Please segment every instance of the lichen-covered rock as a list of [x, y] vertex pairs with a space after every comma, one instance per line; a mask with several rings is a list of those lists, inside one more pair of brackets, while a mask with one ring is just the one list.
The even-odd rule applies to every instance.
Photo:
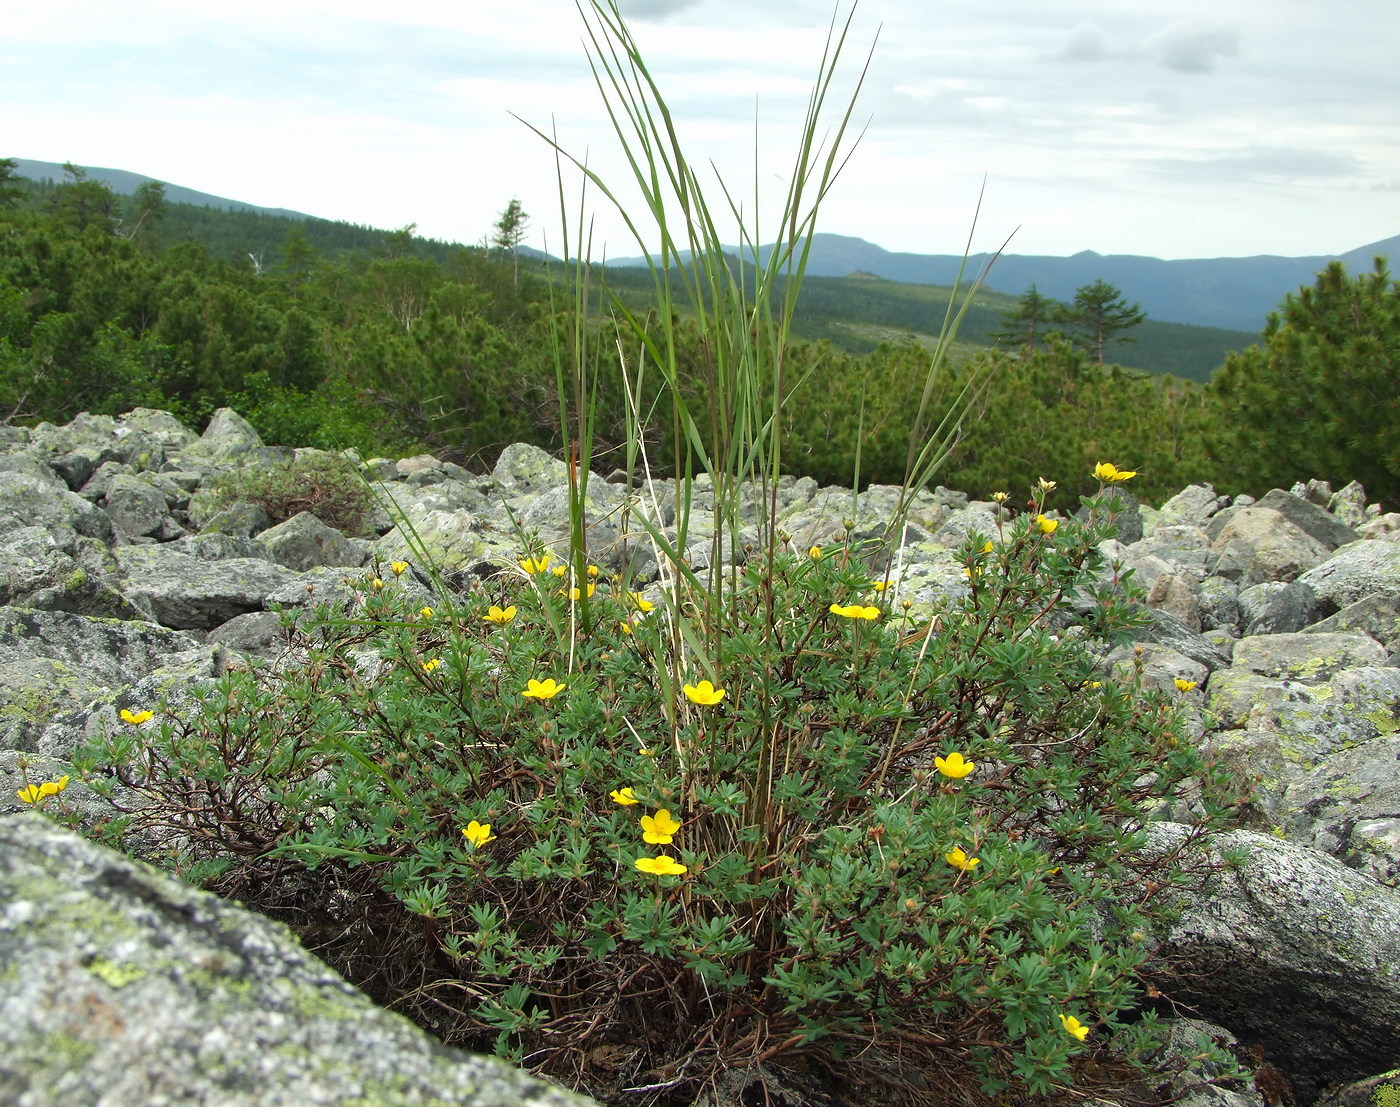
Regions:
[[150, 623], [94, 618], [62, 612], [10, 608], [0, 609], [0, 748], [37, 750], [51, 720], [87, 708], [94, 700], [110, 698], [137, 683], [181, 653], [200, 648], [197, 639]]
[[1226, 498], [1218, 495], [1210, 484], [1201, 483], [1189, 486], [1163, 503], [1158, 513], [1156, 530], [1161, 528], [1182, 525], [1197, 527], [1203, 525], [1227, 504]]
[[1351, 634], [1294, 633], [1290, 634], [1267, 634], [1242, 638], [1236, 643], [1233, 653], [1233, 666], [1237, 670], [1311, 684], [1325, 683], [1342, 670], [1385, 665], [1386, 653], [1379, 643], [1365, 635]]
[[[123, 576], [121, 590], [132, 602], [148, 607], [162, 625], [177, 629], [210, 630], [238, 615], [264, 609], [267, 595], [286, 582], [293, 571], [258, 557], [232, 557], [214, 560], [198, 556], [200, 548], [176, 542], [155, 546], [127, 547], [116, 550], [117, 561]], [[199, 539], [224, 538], [220, 535], [201, 535]]]
[[1331, 549], [1298, 527], [1278, 510], [1257, 505], [1235, 510], [1220, 527], [1212, 545], [1210, 569], [1214, 574], [1238, 581], [1242, 588], [1267, 581], [1290, 581], [1322, 562]]
[[[1182, 897], [1180, 918], [1163, 937], [1163, 954], [1181, 969], [1170, 985], [1173, 994], [1196, 1004], [1202, 1016], [1229, 1028], [1247, 1045], [1258, 1044], [1265, 1059], [1278, 1067], [1306, 1101], [1324, 1084], [1373, 1075], [1377, 1059], [1400, 1057], [1400, 894], [1316, 851], [1264, 835], [1238, 831], [1219, 836], [1209, 851], [1216, 857], [1231, 851], [1243, 857], [1239, 869], [1220, 869], [1201, 890]], [[1154, 825], [1154, 849], [1167, 848], [1185, 838], [1186, 829], [1174, 824]]]
[[1370, 540], [1362, 540], [1339, 549], [1322, 563], [1302, 574], [1298, 579], [1312, 589], [1316, 598], [1314, 621], [1329, 616], [1350, 605], [1364, 599], [1382, 595], [1400, 597], [1400, 543]]
[[159, 537], [163, 540], [171, 540], [185, 533], [172, 517], [166, 495], [150, 482], [131, 475], [116, 474], [108, 484], [105, 495], [107, 513], [119, 535], [125, 538], [146, 537]]
[[1307, 633], [1357, 633], [1366, 634], [1377, 641], [1392, 654], [1400, 649], [1400, 593], [1383, 593], [1360, 599], [1328, 617], [1306, 628]]
[[1400, 1107], [1400, 1067], [1353, 1083], [1323, 1096], [1313, 1107]]
[[[1350, 525], [1325, 507], [1275, 488], [1257, 501], [1254, 507], [1260, 509], [1270, 509], [1278, 511], [1295, 526], [1330, 550], [1353, 542], [1359, 537]], [[1328, 504], [1337, 501], [1337, 495], [1328, 495]], [[1362, 494], [1364, 505], [1364, 490]]]
[[358, 567], [363, 561], [363, 556], [353, 549], [346, 537], [339, 531], [327, 525], [311, 512], [301, 512], [283, 522], [260, 533], [257, 539], [264, 545], [275, 562], [299, 572], [322, 566]]
[[0, 1101], [32, 1107], [198, 1103], [235, 1107], [302, 1107], [307, 1104], [460, 1107], [582, 1107], [587, 1101], [495, 1061], [442, 1047], [399, 1016], [380, 1009], [301, 948], [288, 930], [57, 827], [36, 812], [0, 817], [0, 963], [8, 967], [0, 976]]
[[1243, 589], [1238, 596], [1240, 612], [1241, 632], [1243, 636], [1266, 634], [1291, 633], [1303, 630], [1310, 621], [1315, 598], [1309, 587], [1296, 581], [1287, 582], [1269, 581]]
[[82, 535], [110, 541], [112, 536], [112, 524], [105, 512], [76, 493], [43, 481], [36, 477], [16, 472], [0, 472], [0, 532], [28, 526], [38, 526], [46, 528], [67, 527]]

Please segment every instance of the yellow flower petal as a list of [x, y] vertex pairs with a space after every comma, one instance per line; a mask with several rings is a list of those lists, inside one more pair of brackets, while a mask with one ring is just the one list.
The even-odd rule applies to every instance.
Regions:
[[495, 835], [491, 835], [491, 823], [481, 823], [473, 819], [461, 832], [468, 843], [475, 849], [495, 839]]
[[390, 568], [396, 577], [403, 574], [409, 567], [408, 563], [403, 561], [394, 561], [390, 563]]
[[626, 787], [619, 790], [615, 790], [610, 793], [610, 798], [619, 805], [633, 805], [640, 802], [635, 798], [632, 787]]
[[727, 693], [725, 689], [715, 688], [710, 680], [701, 680], [698, 685], [685, 684], [682, 691], [690, 701], [702, 706], [708, 706], [717, 704], [724, 699]]
[[956, 847], [945, 854], [945, 858], [950, 865], [964, 872], [970, 872], [980, 863], [980, 859], [975, 857], [969, 857], [961, 847]]
[[1047, 535], [1053, 533], [1059, 527], [1059, 521], [1048, 518], [1043, 514], [1035, 516], [1035, 524], [1037, 528]]
[[845, 606], [833, 603], [829, 609], [832, 613], [845, 618], [865, 620], [877, 620], [882, 612], [877, 607], [854, 604]]
[[1083, 1024], [1074, 1016], [1066, 1016], [1060, 1013], [1059, 1017], [1065, 1030], [1079, 1041], [1083, 1041], [1089, 1032], [1089, 1028]]
[[513, 605], [503, 609], [496, 605], [491, 605], [487, 614], [483, 616], [483, 620], [499, 625], [503, 625], [512, 621], [517, 613], [517, 608]]
[[935, 765], [941, 774], [952, 779], [962, 779], [975, 771], [976, 766], [975, 762], [966, 760], [961, 752], [951, 752], [947, 757], [935, 757]]
[[683, 875], [687, 870], [686, 866], [680, 864], [666, 854], [662, 854], [655, 857], [642, 857], [635, 860], [634, 865], [640, 871], [659, 876], [664, 875]]
[[668, 809], [659, 809], [654, 816], [641, 816], [639, 821], [644, 832], [644, 840], [650, 844], [671, 844], [673, 834], [681, 828], [681, 823], [673, 819]]
[[120, 713], [120, 717], [122, 721], [131, 725], [140, 725], [150, 720], [153, 716], [153, 712], [149, 710], [134, 713], [128, 709], [123, 709]]
[[520, 693], [525, 697], [541, 699], [550, 699], [566, 688], [566, 684], [557, 682], [552, 678], [548, 678], [542, 681], [530, 677], [527, 684], [527, 688]]

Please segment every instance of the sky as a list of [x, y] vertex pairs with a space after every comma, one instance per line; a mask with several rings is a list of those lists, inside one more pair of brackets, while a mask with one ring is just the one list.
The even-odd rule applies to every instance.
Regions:
[[[960, 253], [964, 247], [1063, 256], [1083, 251], [1177, 258], [1335, 255], [1400, 233], [1400, 5], [1391, 0], [1012, 0], [977, 5], [947, 0], [862, 0], [853, 13], [819, 134], [830, 139], [865, 68], [847, 139], [859, 138], [822, 204], [815, 228], [914, 253]], [[234, 6], [171, 0], [50, 0], [9, 11], [0, 39], [0, 155], [123, 169], [236, 200], [388, 229], [415, 223], [420, 235], [478, 244], [513, 197], [531, 217], [525, 243], [559, 254], [565, 237], [554, 151], [533, 126], [599, 175], [635, 215], [640, 209], [626, 160], [589, 67], [584, 20], [573, 0], [374, 0], [244, 0]], [[721, 178], [766, 243], [788, 187], [804, 114], [834, 14], [843, 22], [850, 9], [824, 0], [618, 0], [714, 211], [727, 212]], [[591, 257], [637, 255], [642, 249], [613, 205], [568, 169], [562, 183], [571, 244], [586, 226]], [[647, 249], [658, 237], [639, 215], [633, 222]], [[720, 223], [724, 240], [738, 241], [737, 222]]]

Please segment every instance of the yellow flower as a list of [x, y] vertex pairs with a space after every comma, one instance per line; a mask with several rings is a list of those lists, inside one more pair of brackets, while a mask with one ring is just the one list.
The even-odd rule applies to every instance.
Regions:
[[1059, 1017], [1066, 1032], [1080, 1041], [1084, 1040], [1089, 1032], [1089, 1028], [1078, 1021], [1077, 1017], [1060, 1014]]
[[499, 625], [503, 625], [512, 621], [517, 613], [517, 608], [513, 605], [503, 609], [496, 605], [490, 605], [487, 615], [483, 616], [483, 620]]
[[473, 819], [461, 832], [464, 837], [474, 850], [496, 839], [491, 833], [491, 823], [481, 823]]
[[1098, 689], [1102, 687], [1102, 681], [1087, 681], [1082, 682], [1082, 686], [1091, 689]]
[[519, 565], [526, 574], [531, 575], [545, 572], [548, 568], [550, 560], [550, 555], [545, 554], [538, 558], [527, 558], [519, 560]]
[[567, 684], [557, 683], [552, 677], [542, 681], [532, 678], [528, 680], [527, 688], [520, 693], [526, 697], [542, 699], [550, 699], [566, 688]]
[[644, 833], [644, 840], [650, 844], [671, 844], [673, 834], [680, 829], [681, 824], [673, 818], [668, 809], [659, 809], [654, 816], [643, 816], [639, 819]]
[[832, 603], [829, 609], [832, 613], [845, 618], [867, 620], [875, 620], [879, 618], [881, 613], [879, 608], [875, 607], [856, 604], [844, 606]]
[[431, 618], [434, 613], [432, 607], [426, 606], [419, 610], [420, 615], [425, 618]]
[[1044, 514], [1035, 516], [1035, 526], [1047, 535], [1054, 533], [1059, 524], [1058, 520], [1049, 519]]
[[555, 577], [562, 578], [567, 575], [567, 567], [563, 565], [559, 565], [550, 570]]
[[1136, 476], [1137, 471], [1120, 470], [1114, 464], [1107, 462], [1099, 462], [1093, 471], [1093, 475], [1102, 482], [1109, 483], [1116, 483], [1128, 480]]
[[384, 586], [384, 581], [378, 577], [373, 577], [369, 582], [371, 587], [375, 590], [381, 590]]
[[56, 794], [65, 790], [69, 782], [69, 775], [64, 775], [57, 780], [44, 783], [40, 786], [39, 793], [41, 797]]
[[654, 609], [654, 604], [644, 598], [640, 592], [629, 592], [628, 595], [632, 603], [639, 612], [646, 613]]
[[946, 757], [935, 757], [935, 765], [941, 774], [951, 779], [962, 779], [975, 771], [976, 763], [965, 759], [962, 753], [954, 751]]
[[1038, 488], [1043, 493], [1047, 493], [1054, 490], [1056, 486], [1056, 482], [1048, 480], [1042, 477], [1038, 479]]
[[1188, 680], [1179, 677], [1174, 679], [1174, 684], [1178, 691], [1185, 692], [1191, 691], [1198, 686], [1198, 682]]
[[637, 869], [643, 872], [658, 876], [665, 875], [683, 875], [687, 870], [686, 866], [681, 865], [664, 853], [653, 858], [649, 857], [642, 857], [635, 860], [634, 864]]
[[888, 586], [887, 582], [882, 580], [883, 581], [878, 581], [873, 584], [873, 588], [877, 593], [884, 592]]
[[624, 635], [631, 635], [633, 632], [631, 624], [627, 621], [623, 621], [619, 624], [620, 630]]
[[945, 858], [950, 865], [964, 872], [971, 872], [980, 862], [980, 858], [974, 857], [969, 858], [961, 847], [956, 847], [945, 854]]
[[632, 805], [640, 802], [635, 798], [632, 787], [626, 787], [619, 790], [615, 790], [610, 793], [610, 798], [620, 805]]
[[1004, 504], [1009, 498], [1009, 493], [1002, 491], [998, 491], [991, 494], [991, 499], [998, 504]]
[[392, 561], [389, 567], [395, 576], [401, 576], [409, 567], [408, 563], [403, 561]]
[[441, 662], [438, 658], [426, 661], [420, 662], [421, 666], [425, 672], [429, 672], [430, 673], [440, 666]]
[[595, 578], [599, 576], [600, 571], [598, 566], [593, 564], [589, 564], [586, 569], [587, 575], [591, 578]]
[[814, 545], [809, 548], [808, 553], [809, 558], [814, 561], [818, 561], [822, 559], [823, 553], [822, 548], [818, 545]]
[[40, 798], [41, 794], [39, 787], [33, 784], [31, 784], [26, 787], [17, 791], [17, 794], [22, 801], [26, 803], [33, 804]]
[[983, 571], [981, 567], [965, 567], [962, 574], [970, 581], [975, 578], [979, 578], [983, 575]]
[[[577, 587], [572, 587], [560, 590], [560, 594], [565, 595], [572, 601], [576, 601], [580, 600], [583, 594], [581, 589]], [[587, 584], [587, 595], [590, 599], [595, 593], [596, 589], [596, 585], [591, 582]]]
[[153, 716], [153, 712], [149, 710], [134, 713], [127, 709], [123, 709], [120, 714], [121, 720], [131, 725], [140, 725], [150, 720]]
[[709, 680], [701, 680], [698, 685], [685, 684], [682, 689], [687, 698], [692, 702], [702, 706], [708, 706], [718, 704], [727, 694], [725, 689], [716, 689]]

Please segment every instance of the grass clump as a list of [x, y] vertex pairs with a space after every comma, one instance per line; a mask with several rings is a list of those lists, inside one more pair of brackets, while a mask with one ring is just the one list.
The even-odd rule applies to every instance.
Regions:
[[[202, 711], [108, 736], [79, 759], [90, 781], [113, 775], [141, 796], [124, 829], [167, 834], [182, 872], [300, 925], [306, 941], [373, 994], [448, 1040], [487, 1048], [612, 1103], [685, 1103], [741, 1072], [766, 1081], [779, 1065], [824, 1073], [872, 1096], [926, 1099], [930, 1087], [1047, 1096], [1081, 1081], [1105, 1060], [1143, 1055], [1153, 1020], [1139, 1017], [1152, 928], [1166, 895], [1196, 878], [1181, 854], [1146, 851], [1151, 819], [1192, 798], [1202, 833], [1221, 818], [1216, 773], [1186, 737], [1173, 699], [1106, 670], [1106, 654], [1142, 626], [1144, 611], [1099, 550], [1113, 533], [1120, 469], [1082, 501], [1087, 517], [1057, 522], [1047, 480], [1015, 511], [1003, 493], [993, 533], [971, 535], [958, 554], [964, 586], [931, 611], [901, 596], [903, 509], [956, 446], [959, 421], [985, 381], [966, 380], [949, 406], [938, 401], [941, 365], [970, 297], [950, 312], [913, 411], [903, 497], [884, 537], [796, 549], [777, 512], [787, 413], [807, 374], [788, 358], [790, 325], [818, 205], [845, 159], [849, 102], [819, 143], [849, 22], [833, 24], [780, 211], [778, 243], [761, 267], [736, 266], [655, 84], [613, 3], [583, 5], [593, 64], [662, 251], [650, 269], [657, 311], [640, 315], [613, 300], [609, 321], [628, 376], [627, 472], [648, 470], [647, 426], [660, 414], [679, 473], [666, 504], [649, 481], [630, 491], [623, 525], [630, 542], [650, 545], [658, 576], [642, 582], [596, 568], [587, 508], [601, 361], [582, 242], [566, 260], [577, 299], [555, 351], [560, 423], [569, 462], [570, 539], [551, 549], [523, 538], [518, 561], [485, 580], [425, 603], [404, 563], [357, 583], [350, 612], [322, 609], [296, 626], [296, 661], [232, 672], [201, 693]], [[728, 189], [723, 202], [747, 250], [762, 240]], [[573, 163], [609, 199], [617, 194], [585, 165]]]
[[266, 511], [275, 525], [303, 512], [315, 514], [323, 523], [348, 535], [362, 534], [374, 505], [374, 494], [354, 462], [341, 453], [304, 451], [290, 462], [264, 467], [244, 467], [222, 474], [214, 483], [204, 508], [211, 514], [238, 502], [254, 503]]

